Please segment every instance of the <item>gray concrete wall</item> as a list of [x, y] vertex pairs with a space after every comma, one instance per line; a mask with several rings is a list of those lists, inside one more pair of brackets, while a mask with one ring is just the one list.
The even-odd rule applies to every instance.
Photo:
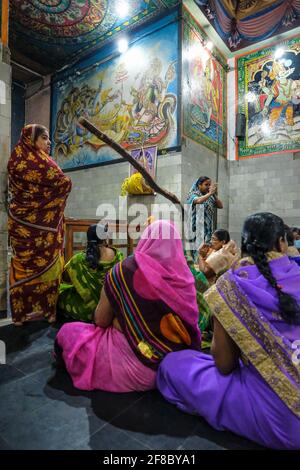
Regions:
[[[72, 178], [73, 188], [67, 203], [66, 212], [66, 216], [78, 218], [91, 218], [96, 217], [97, 209], [100, 204], [112, 204], [119, 211], [119, 200], [122, 182], [129, 174], [129, 162], [116, 164], [103, 166], [76, 171], [67, 173]], [[174, 193], [181, 199], [181, 153], [173, 153], [164, 155], [158, 157], [157, 164], [157, 183], [166, 189]], [[156, 204], [167, 203], [166, 199], [159, 195], [155, 196], [127, 196], [127, 203], [128, 208], [137, 203], [146, 205], [149, 210], [149, 216], [152, 211], [151, 205]]]
[[288, 225], [295, 226], [300, 226], [300, 160], [298, 154], [288, 153], [240, 161], [230, 162], [229, 215], [229, 227], [233, 236], [239, 241], [242, 226], [245, 218], [252, 213], [258, 212], [269, 211], [274, 213], [283, 218]]

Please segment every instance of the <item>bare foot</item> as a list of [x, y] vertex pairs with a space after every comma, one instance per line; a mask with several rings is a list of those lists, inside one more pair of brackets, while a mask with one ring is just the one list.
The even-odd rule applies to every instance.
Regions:
[[19, 322], [13, 322], [14, 326], [23, 326], [23, 322], [21, 321]]

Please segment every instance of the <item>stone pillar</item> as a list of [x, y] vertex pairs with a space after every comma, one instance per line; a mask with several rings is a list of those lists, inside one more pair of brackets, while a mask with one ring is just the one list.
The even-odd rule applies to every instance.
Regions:
[[8, 48], [0, 44], [0, 311], [1, 317], [6, 310], [7, 304], [7, 273], [8, 269], [7, 256], [8, 252], [7, 233], [7, 214], [6, 210], [7, 192], [7, 163], [10, 153], [11, 115], [11, 70], [9, 52]]

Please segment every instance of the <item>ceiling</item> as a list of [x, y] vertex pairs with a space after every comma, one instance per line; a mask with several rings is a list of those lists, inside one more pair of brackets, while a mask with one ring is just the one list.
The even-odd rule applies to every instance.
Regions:
[[[10, 47], [13, 64], [13, 79], [26, 83], [38, 80], [40, 76], [50, 74], [73, 62], [78, 60], [117, 36], [134, 29], [164, 14], [181, 2], [177, 0], [10, 0]], [[300, 0], [194, 0], [202, 12], [231, 51], [236, 51], [278, 34], [300, 26]]]
[[39, 76], [30, 76], [29, 72], [14, 64], [18, 63], [42, 75], [51, 73], [79, 59], [92, 51], [122, 32], [131, 30], [165, 13], [180, 2], [176, 0], [10, 0], [10, 35], [9, 44], [13, 61], [14, 78], [25, 82]]
[[254, 44], [279, 34], [293, 29], [300, 26], [300, 0], [194, 0], [214, 28], [232, 52]]

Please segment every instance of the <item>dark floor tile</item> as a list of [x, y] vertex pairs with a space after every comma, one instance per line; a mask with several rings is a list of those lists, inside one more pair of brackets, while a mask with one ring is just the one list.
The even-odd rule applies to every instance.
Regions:
[[31, 348], [25, 352], [27, 354], [20, 354], [13, 359], [10, 363], [12, 365], [26, 375], [29, 375], [35, 373], [40, 370], [50, 365], [52, 361], [52, 346], [46, 346], [42, 348]]
[[111, 424], [123, 430], [129, 435], [152, 449], [171, 450], [177, 449], [182, 444], [188, 436], [190, 436], [197, 425], [197, 418], [183, 413], [179, 411], [173, 406], [166, 402], [156, 390], [145, 394], [141, 400], [113, 420]]
[[30, 376], [31, 379], [40, 383], [44, 389], [45, 395], [53, 397], [56, 392], [55, 397], [69, 405], [75, 407], [86, 407], [88, 413], [105, 422], [109, 422], [118, 415], [123, 412], [128, 408], [132, 406], [143, 397], [142, 393], [135, 392], [131, 393], [114, 393], [97, 390], [91, 391], [85, 391], [77, 389], [73, 386], [72, 381], [67, 371], [61, 369], [57, 369], [52, 365], [49, 366]]
[[112, 421], [116, 417], [128, 409], [135, 408], [139, 402], [143, 397], [144, 394], [139, 392], [123, 393], [113, 393], [98, 390], [91, 392], [91, 406], [94, 414], [104, 420], [108, 422]]
[[0, 385], [6, 384], [7, 383], [12, 382], [20, 378], [24, 377], [25, 374], [14, 367], [8, 364], [0, 364]]
[[87, 440], [77, 445], [72, 446], [74, 450], [120, 450], [150, 450], [148, 446], [135, 439], [134, 437], [109, 424], [94, 434]]
[[89, 435], [89, 425], [85, 410], [72, 409], [70, 413], [65, 404], [48, 404], [33, 412], [28, 411], [21, 414], [3, 428], [2, 434], [13, 449], [33, 450], [46, 449], [52, 450], [71, 449], [73, 443]]
[[178, 450], [224, 450], [225, 448], [208, 439], [198, 436], [190, 436], [184, 441], [182, 445], [178, 447]]
[[50, 403], [61, 394], [61, 392], [50, 388], [44, 391], [44, 387], [36, 381], [32, 380], [30, 376], [29, 377], [21, 378], [13, 382], [5, 384], [0, 387], [0, 433], [6, 426], [13, 425], [17, 416], [20, 416], [25, 413], [31, 413], [48, 403]]
[[0, 438], [0, 450], [12, 450], [8, 443], [1, 437]]
[[5, 341], [8, 356], [14, 357], [14, 353], [18, 354], [22, 352], [26, 351], [26, 349], [32, 345], [37, 346], [46, 342], [50, 343], [50, 338], [48, 338], [48, 333], [52, 334], [51, 333], [52, 327], [45, 322], [34, 322], [26, 324], [21, 327], [16, 327], [11, 324], [0, 328], [0, 340]]
[[215, 448], [231, 450], [239, 450], [264, 449], [261, 446], [228, 431], [218, 431], [214, 429], [203, 419], [199, 417], [197, 426], [194, 431], [192, 436], [188, 437], [186, 441], [183, 444], [183, 449], [187, 450], [208, 449], [213, 449]]

